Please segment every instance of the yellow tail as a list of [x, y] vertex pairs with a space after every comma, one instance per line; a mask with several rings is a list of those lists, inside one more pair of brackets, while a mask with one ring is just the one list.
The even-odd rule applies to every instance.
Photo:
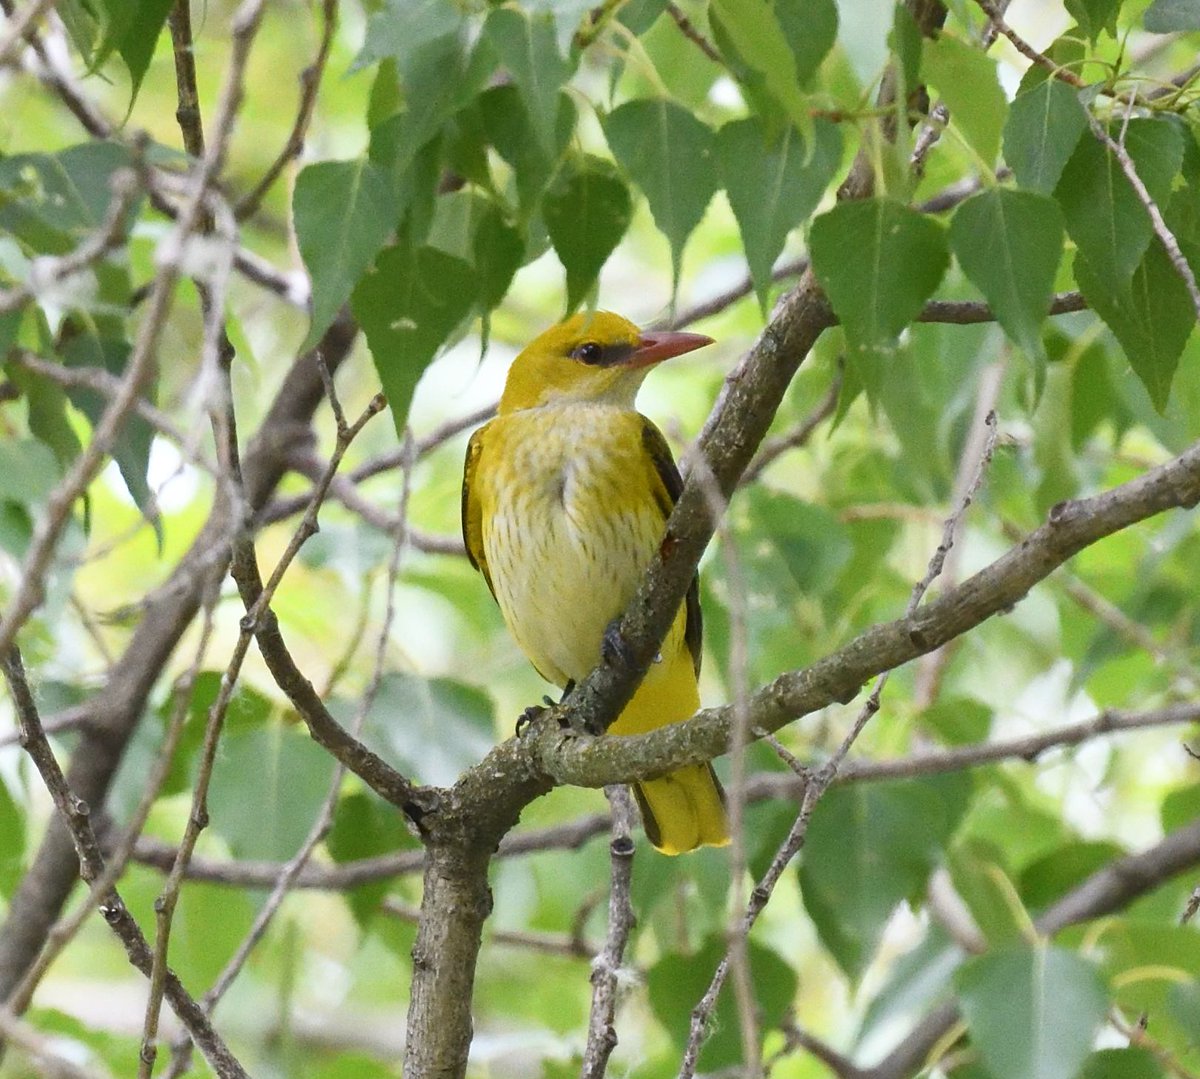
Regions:
[[[673, 855], [687, 852], [702, 846], [723, 846], [729, 843], [729, 830], [722, 788], [710, 764], [700, 764], [683, 768], [660, 777], [635, 784], [632, 789], [640, 809], [647, 837], [659, 851]], [[657, 663], [651, 667], [638, 691], [610, 729], [610, 733], [621, 735], [640, 734], [664, 725], [691, 717], [699, 709], [699, 692], [690, 655], [680, 640], [668, 641], [664, 653], [674, 644], [674, 659]], [[678, 627], [682, 636], [682, 619]]]
[[710, 764], [687, 767], [659, 778], [632, 785], [633, 792], [640, 808], [646, 835], [659, 852], [671, 855], [685, 853], [701, 846], [724, 846], [730, 842], [728, 823], [722, 788]]

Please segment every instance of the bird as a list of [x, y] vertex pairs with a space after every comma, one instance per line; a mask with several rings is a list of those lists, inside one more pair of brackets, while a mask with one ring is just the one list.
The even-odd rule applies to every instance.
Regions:
[[[665, 523], [683, 487], [680, 475], [661, 430], [635, 409], [636, 394], [653, 365], [713, 343], [706, 335], [681, 332], [643, 332], [632, 322], [613, 312], [597, 310], [576, 314], [542, 332], [513, 360], [495, 418], [474, 432], [467, 449], [462, 494], [462, 527], [469, 560], [482, 574], [515, 641], [542, 677], [567, 692], [600, 662], [606, 642], [664, 539]], [[632, 785], [648, 840], [661, 852], [673, 855], [730, 842], [724, 795], [711, 763], [688, 766]], [[702, 627], [697, 576], [639, 688], [607, 732], [614, 735], [639, 734], [692, 716], [698, 709]]]

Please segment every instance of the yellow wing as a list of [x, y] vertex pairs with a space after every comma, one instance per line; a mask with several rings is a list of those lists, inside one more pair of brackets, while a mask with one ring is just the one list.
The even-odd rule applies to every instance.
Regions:
[[468, 557], [473, 567], [481, 572], [494, 598], [495, 592], [486, 561], [483, 538], [482, 510], [475, 481], [479, 462], [484, 448], [484, 438], [490, 424], [486, 424], [474, 432], [468, 444], [464, 468], [461, 505], [462, 531]]

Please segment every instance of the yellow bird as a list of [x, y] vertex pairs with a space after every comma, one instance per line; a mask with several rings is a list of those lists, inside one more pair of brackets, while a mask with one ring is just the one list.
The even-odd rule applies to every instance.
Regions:
[[[514, 638], [543, 677], [563, 689], [582, 679], [598, 664], [607, 627], [624, 611], [664, 537], [664, 525], [683, 484], [662, 433], [634, 407], [636, 394], [651, 365], [711, 343], [709, 337], [688, 333], [644, 333], [619, 315], [600, 311], [576, 315], [542, 333], [513, 361], [496, 418], [475, 432], [467, 450], [462, 499], [463, 533], [471, 563], [482, 573]], [[730, 841], [723, 792], [710, 764], [691, 766], [633, 786], [648, 838], [661, 852], [675, 854]], [[609, 730], [613, 735], [637, 734], [690, 717], [698, 710], [702, 625], [695, 579], [660, 651], [638, 690]]]

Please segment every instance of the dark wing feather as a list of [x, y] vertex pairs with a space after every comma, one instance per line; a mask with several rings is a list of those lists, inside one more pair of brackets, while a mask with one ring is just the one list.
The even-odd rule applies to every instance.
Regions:
[[[661, 484], [661, 490], [655, 491], [665, 523], [682, 491], [683, 482], [664, 436], [649, 419], [642, 417], [642, 442], [652, 461]], [[685, 640], [693, 661], [696, 674], [700, 674], [703, 635], [702, 616], [699, 598], [699, 579], [697, 574], [692, 581], [685, 598], [686, 614]]]

